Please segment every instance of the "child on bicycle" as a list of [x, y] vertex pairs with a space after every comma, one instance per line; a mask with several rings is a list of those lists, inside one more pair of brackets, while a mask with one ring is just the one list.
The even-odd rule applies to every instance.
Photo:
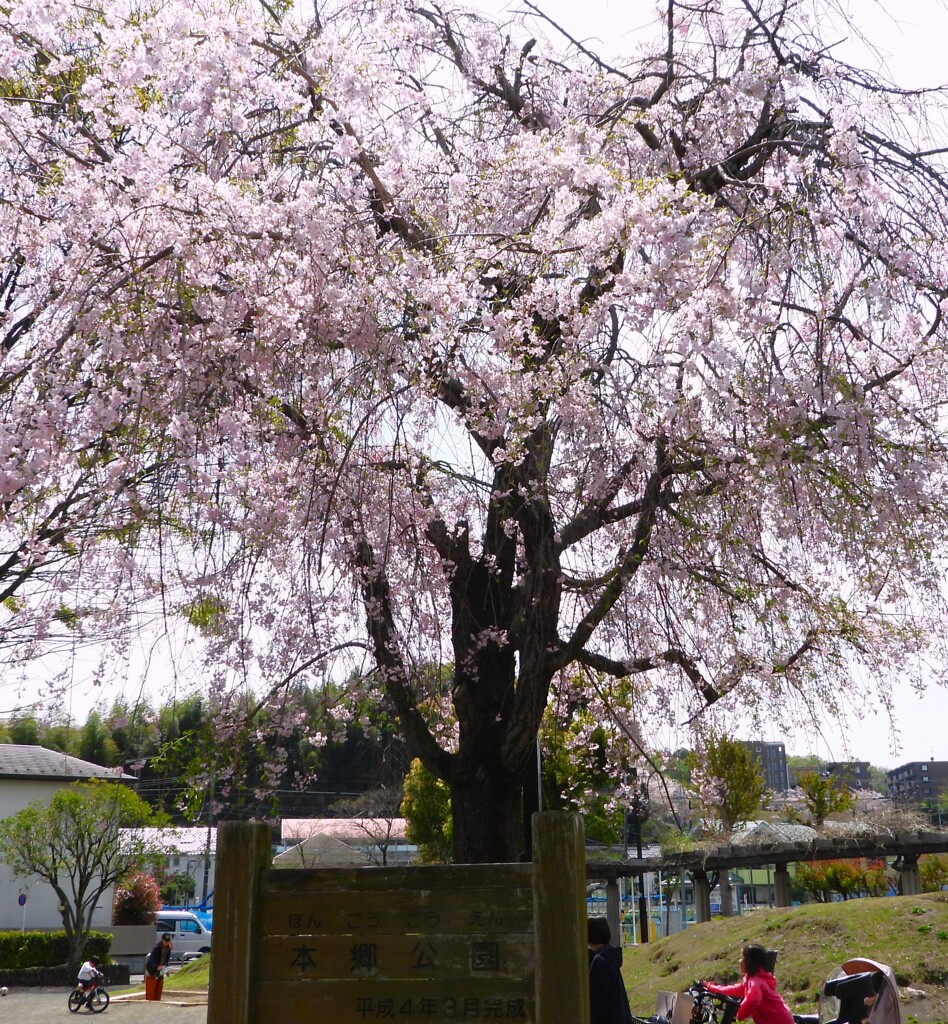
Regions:
[[82, 964], [79, 970], [77, 980], [77, 989], [85, 995], [95, 987], [96, 981], [100, 979], [102, 975], [99, 969], [100, 965], [100, 960], [96, 957], [90, 957], [87, 961]]
[[701, 983], [712, 994], [739, 998], [741, 1002], [736, 1012], [736, 1019], [741, 1020], [752, 1018], [755, 1024], [794, 1024], [791, 1011], [777, 991], [774, 975], [767, 968], [767, 952], [760, 944], [743, 945], [739, 962], [739, 969], [743, 976], [740, 982], [730, 985], [721, 985], [708, 982]]

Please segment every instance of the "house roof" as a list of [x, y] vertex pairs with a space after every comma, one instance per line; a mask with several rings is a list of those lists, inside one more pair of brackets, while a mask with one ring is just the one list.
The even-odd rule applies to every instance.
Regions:
[[325, 818], [281, 819], [281, 839], [284, 844], [301, 841], [320, 833], [352, 842], [376, 842], [380, 840], [392, 842], [405, 840], [406, 821], [404, 818]]
[[208, 842], [212, 856], [216, 851], [217, 827], [148, 827], [131, 829], [121, 829], [122, 833], [131, 835], [149, 849], [155, 851], [160, 851], [168, 855], [195, 856], [203, 856], [208, 848]]
[[324, 833], [316, 833], [297, 845], [274, 857], [272, 864], [274, 868], [298, 868], [367, 866], [371, 864], [371, 860], [366, 853], [349, 846], [340, 840]]
[[96, 778], [115, 780], [134, 780], [134, 776], [123, 773], [121, 768], [109, 768], [86, 761], [61, 752], [35, 745], [8, 744], [0, 743], [0, 778], [16, 778], [49, 779], [74, 781]]

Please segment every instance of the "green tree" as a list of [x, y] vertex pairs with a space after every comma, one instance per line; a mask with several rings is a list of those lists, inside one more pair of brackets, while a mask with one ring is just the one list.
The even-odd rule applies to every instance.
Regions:
[[920, 802], [920, 807], [928, 816], [931, 823], [940, 829], [948, 824], [948, 792], [942, 791], [927, 799]]
[[453, 838], [449, 786], [425, 768], [419, 759], [414, 759], [405, 778], [401, 812], [406, 821], [406, 838], [417, 846], [421, 859], [425, 863], [448, 863], [452, 860]]
[[80, 732], [78, 752], [81, 758], [90, 762], [105, 766], [117, 764], [118, 750], [99, 712], [94, 710], [89, 715]]
[[168, 904], [177, 904], [182, 903], [186, 900], [194, 897], [196, 889], [196, 879], [186, 872], [177, 872], [165, 878], [160, 887], [161, 899]]
[[868, 861], [864, 873], [863, 890], [868, 896], [879, 897], [886, 896], [889, 892], [892, 881], [885, 859], [877, 858]]
[[[737, 826], [753, 818], [760, 810], [766, 783], [757, 761], [747, 746], [722, 734], [712, 734], [705, 742], [703, 750], [698, 751], [699, 767], [692, 772], [692, 781], [705, 808], [717, 818], [724, 833], [730, 835]], [[720, 878], [722, 913], [727, 917], [733, 913], [730, 878], [728, 871], [721, 871]]]
[[47, 804], [38, 801], [0, 822], [0, 856], [18, 877], [37, 876], [53, 888], [59, 899], [63, 925], [70, 947], [70, 963], [76, 968], [81, 960], [93, 910], [102, 895], [147, 858], [149, 852], [144, 839], [127, 834], [120, 840], [120, 830], [157, 823], [152, 811], [134, 792], [121, 784], [90, 780], [58, 790]]
[[826, 762], [822, 759], [815, 755], [787, 755], [787, 765], [792, 781], [805, 772], [812, 771], [822, 771], [825, 767]]
[[21, 713], [18, 708], [11, 716], [8, 726], [9, 739], [12, 744], [27, 745], [40, 745], [40, 733], [39, 724], [33, 716]]
[[832, 776], [810, 771], [800, 775], [797, 781], [798, 788], [802, 791], [806, 808], [814, 825], [821, 828], [828, 814], [849, 810], [856, 805], [856, 798], [848, 788]]
[[870, 786], [873, 791], [886, 795], [888, 794], [887, 773], [887, 769], [870, 764]]
[[39, 743], [45, 748], [73, 755], [77, 752], [78, 733], [74, 726], [67, 720], [47, 721], [41, 726]]
[[747, 746], [724, 735], [715, 734], [705, 741], [704, 750], [698, 752], [699, 766], [693, 773], [692, 777], [702, 803], [719, 821], [723, 832], [730, 834], [739, 825], [753, 818], [760, 810], [766, 785], [758, 763]]
[[830, 902], [832, 891], [827, 876], [827, 862], [813, 862], [811, 863], [797, 863], [794, 875], [794, 889], [802, 896], [812, 896], [817, 902], [824, 903]]
[[110, 710], [107, 724], [122, 763], [153, 756], [158, 750], [159, 732], [155, 714], [148, 704], [140, 702], [130, 703], [123, 698], [114, 702]]
[[948, 882], [948, 855], [940, 854], [927, 854], [919, 857], [919, 867], [922, 892], [935, 892], [941, 890]]
[[841, 859], [797, 864], [795, 875], [795, 887], [798, 893], [812, 895], [817, 902], [828, 903], [835, 892], [847, 900], [862, 895], [881, 896], [889, 892], [890, 880], [884, 861], [878, 860]]

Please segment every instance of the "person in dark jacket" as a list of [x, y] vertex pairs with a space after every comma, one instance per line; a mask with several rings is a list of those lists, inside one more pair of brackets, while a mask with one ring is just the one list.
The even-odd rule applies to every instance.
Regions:
[[148, 955], [145, 961], [145, 999], [151, 1001], [160, 1000], [163, 986], [163, 977], [165, 969], [169, 963], [172, 949], [171, 933], [164, 933], [161, 938]]
[[607, 920], [603, 918], [588, 918], [587, 932], [589, 955], [590, 1024], [631, 1024], [633, 1019], [624, 983], [620, 970], [622, 962], [622, 949], [610, 945], [611, 933]]

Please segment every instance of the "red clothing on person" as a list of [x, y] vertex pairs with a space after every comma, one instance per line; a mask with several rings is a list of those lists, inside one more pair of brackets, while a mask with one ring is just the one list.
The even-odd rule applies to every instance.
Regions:
[[765, 970], [759, 970], [754, 976], [745, 975], [741, 982], [731, 985], [720, 985], [705, 983], [707, 990], [713, 993], [742, 999], [736, 1014], [738, 1020], [752, 1018], [755, 1024], [793, 1024], [792, 1012], [777, 991], [775, 977]]

